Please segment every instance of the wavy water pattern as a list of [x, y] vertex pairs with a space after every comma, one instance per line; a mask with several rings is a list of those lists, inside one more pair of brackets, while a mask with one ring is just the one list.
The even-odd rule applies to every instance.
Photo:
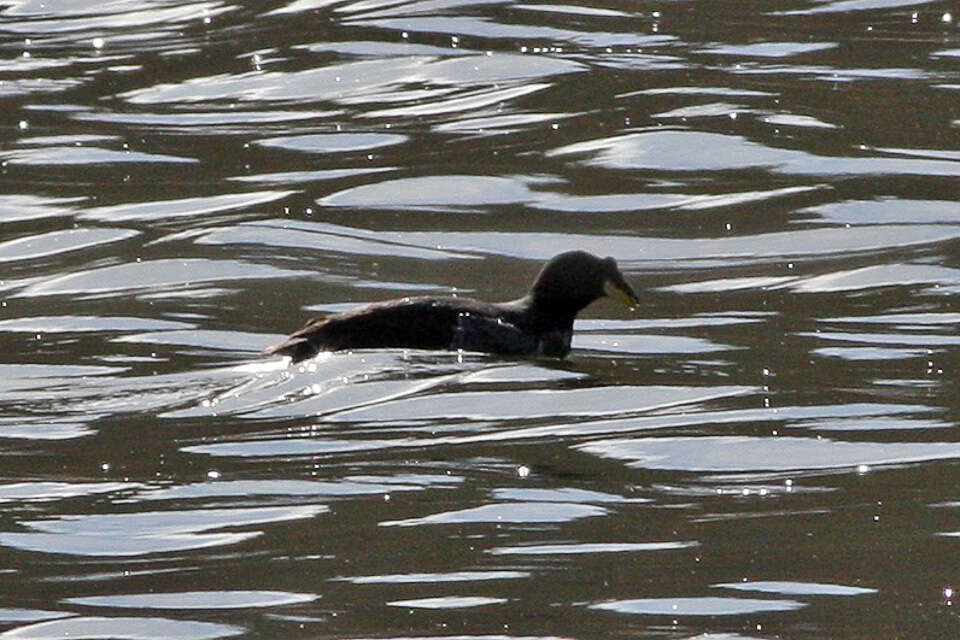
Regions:
[[[670, 3], [533, 2], [513, 0], [110, 0], [11, 0], [0, 6], [0, 498], [0, 638], [431, 638], [509, 640], [948, 637], [955, 626], [958, 437], [960, 157], [958, 10], [954, 3], [923, 0], [794, 0], [788, 3], [692, 0]], [[311, 318], [397, 297], [464, 296], [503, 301], [524, 296], [545, 259], [574, 248], [614, 257], [641, 300], [635, 312], [602, 298], [580, 313], [566, 360], [391, 348], [325, 353], [296, 364], [260, 353]]]

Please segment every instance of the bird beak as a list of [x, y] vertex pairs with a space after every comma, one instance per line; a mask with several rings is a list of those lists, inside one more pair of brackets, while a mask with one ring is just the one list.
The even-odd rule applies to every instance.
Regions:
[[617, 299], [631, 310], [635, 310], [639, 305], [639, 300], [636, 294], [632, 289], [629, 284], [624, 281], [617, 282], [608, 279], [604, 283], [604, 290], [605, 294]]

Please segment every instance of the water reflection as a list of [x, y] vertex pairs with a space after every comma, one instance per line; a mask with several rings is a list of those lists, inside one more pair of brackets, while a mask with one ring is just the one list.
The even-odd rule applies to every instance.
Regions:
[[40, 640], [62, 638], [65, 634], [75, 638], [86, 639], [108, 637], [120, 640], [151, 640], [163, 638], [182, 640], [210, 640], [236, 636], [245, 633], [246, 629], [242, 627], [206, 622], [178, 620], [155, 617], [113, 617], [79, 616], [53, 621], [36, 623], [2, 633], [0, 637]]
[[508, 600], [501, 598], [475, 597], [453, 596], [444, 596], [442, 597], [395, 601], [386, 603], [390, 606], [412, 608], [417, 609], [459, 609], [505, 603]]
[[205, 533], [211, 530], [308, 518], [329, 510], [324, 505], [305, 507], [268, 507], [248, 509], [215, 509], [72, 516], [63, 516], [56, 519], [20, 522], [32, 532], [0, 532], [0, 544], [17, 549], [84, 556], [102, 556], [109, 557], [132, 556], [237, 544], [262, 534], [262, 530], [228, 533]]
[[256, 591], [190, 591], [192, 592], [133, 594], [117, 596], [97, 596], [70, 598], [67, 603], [87, 606], [146, 609], [226, 609], [279, 606], [314, 601], [318, 596], [308, 594]]
[[713, 585], [719, 588], [767, 593], [777, 593], [783, 595], [798, 595], [852, 596], [877, 593], [877, 589], [844, 585], [830, 584], [804, 583], [765, 581], [755, 581], [753, 582], [727, 583]]
[[[950, 626], [956, 527], [956, 349], [958, 121], [953, 99], [960, 84], [955, 7], [913, 0], [840, 0], [772, 6], [694, 1], [662, 5], [542, 4], [504, 0], [280, 0], [256, 6], [218, 2], [77, 2], [14, 0], [0, 9], [2, 147], [0, 163], [0, 443], [3, 447], [0, 638], [186, 638], [263, 637], [541, 639], [629, 635], [701, 638], [942, 636]], [[597, 304], [578, 322], [572, 355], [564, 361], [392, 350], [331, 354], [294, 366], [257, 355], [309, 315], [422, 292], [503, 300], [521, 295], [543, 260], [569, 248], [616, 256], [643, 296], [637, 316]]]
[[946, 442], [918, 443], [842, 442], [820, 438], [779, 437], [775, 439], [725, 436], [691, 438], [667, 438], [624, 440], [602, 440], [578, 447], [582, 450], [600, 456], [625, 460], [632, 466], [644, 468], [715, 472], [732, 472], [805, 469], [854, 468], [864, 469], [881, 465], [904, 464], [960, 457], [960, 445]]
[[796, 610], [804, 607], [803, 603], [791, 600], [767, 600], [740, 598], [706, 597], [640, 599], [605, 602], [591, 606], [592, 608], [622, 613], [677, 616], [719, 616]]
[[611, 513], [606, 509], [598, 506], [567, 503], [516, 502], [512, 503], [484, 505], [479, 507], [449, 512], [437, 513], [419, 518], [380, 522], [381, 527], [410, 527], [435, 524], [503, 523], [535, 524], [573, 521], [577, 519], [601, 516]]

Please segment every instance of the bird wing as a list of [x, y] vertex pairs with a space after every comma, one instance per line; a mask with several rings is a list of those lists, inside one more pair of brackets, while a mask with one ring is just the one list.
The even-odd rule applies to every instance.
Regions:
[[450, 347], [454, 349], [511, 354], [536, 353], [538, 346], [537, 337], [524, 333], [519, 327], [502, 318], [465, 312], [459, 314]]
[[369, 305], [339, 314], [317, 317], [289, 336], [287, 340], [266, 350], [265, 354], [280, 354], [292, 356], [295, 361], [311, 356], [322, 350], [385, 348], [439, 349], [448, 348], [457, 314], [438, 299], [418, 299], [398, 300]]

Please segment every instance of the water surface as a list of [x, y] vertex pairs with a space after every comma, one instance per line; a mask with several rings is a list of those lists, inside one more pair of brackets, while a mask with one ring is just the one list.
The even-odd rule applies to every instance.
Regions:
[[[960, 186], [960, 36], [956, 3], [904, 0], [556, 4], [491, 0], [204, 2], [13, 2], [0, 6], [0, 449], [0, 585], [0, 638], [214, 639], [219, 638], [839, 638], [948, 637], [957, 630], [958, 424]], [[635, 315], [602, 300], [583, 313], [567, 361], [397, 350], [328, 354], [296, 366], [258, 354], [312, 315], [399, 296], [452, 293], [501, 300], [521, 295], [545, 259], [575, 247], [616, 257], [644, 302]]]

